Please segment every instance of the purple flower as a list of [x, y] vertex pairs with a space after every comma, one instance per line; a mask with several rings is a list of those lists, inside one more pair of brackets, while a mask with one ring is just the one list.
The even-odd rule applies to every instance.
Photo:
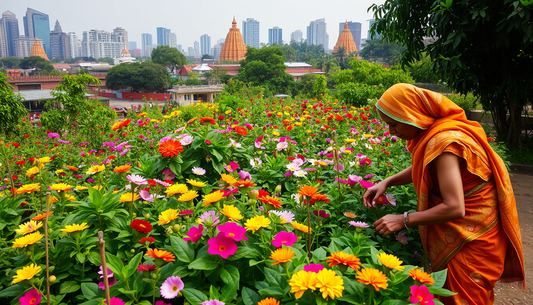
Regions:
[[176, 276], [171, 276], [165, 280], [161, 286], [160, 290], [161, 296], [165, 298], [166, 299], [171, 299], [175, 298], [184, 287], [184, 284], [180, 277]]
[[208, 212], [204, 212], [200, 217], [201, 222], [202, 220], [202, 224], [206, 225], [205, 229], [206, 231], [212, 227], [218, 225], [219, 221], [219, 217], [217, 215], [215, 211], [206, 211]]
[[[108, 279], [108, 286], [111, 287], [118, 282], [118, 279], [113, 278], [109, 278], [111, 279]], [[103, 281], [98, 283], [98, 287], [102, 290], [105, 290], [105, 283]]]
[[174, 179], [175, 175], [170, 169], [164, 169], [162, 172], [163, 176], [164, 174], [164, 179], [166, 180], [170, 180]]
[[408, 244], [408, 242], [407, 238], [404, 233], [398, 233], [396, 236], [396, 240], [400, 242], [401, 244], [406, 245]]
[[[113, 277], [114, 274], [111, 269], [107, 268], [107, 277], [109, 278]], [[100, 274], [100, 278], [103, 278], [103, 269], [101, 265], [99, 268], [99, 270], [98, 274]]]
[[139, 193], [140, 197], [145, 201], [150, 202], [154, 202], [153, 198], [153, 194], [152, 196], [149, 191], [142, 189], [141, 189]]
[[241, 171], [238, 172], [239, 176], [240, 176], [241, 180], [245, 180], [247, 179], [251, 180], [252, 178], [250, 173], [246, 171], [241, 170]]
[[48, 137], [51, 138], [60, 138], [60, 135], [56, 133], [51, 133], [53, 132], [49, 133], [48, 132]]
[[284, 174], [286, 178], [287, 177], [292, 176], [292, 172], [289, 171]]

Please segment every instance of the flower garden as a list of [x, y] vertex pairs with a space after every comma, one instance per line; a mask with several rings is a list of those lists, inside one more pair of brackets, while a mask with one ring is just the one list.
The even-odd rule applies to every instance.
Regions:
[[[440, 304], [436, 295], [452, 295], [443, 287], [447, 271], [429, 273], [417, 231], [411, 228], [382, 239], [372, 228], [373, 222], [387, 214], [416, 210], [416, 196], [411, 185], [394, 187], [371, 208], [364, 207], [362, 197], [366, 188], [410, 165], [410, 156], [403, 141], [392, 136], [371, 108], [354, 108], [335, 101], [266, 99], [260, 95], [249, 99], [221, 99], [220, 103], [174, 108], [164, 115], [156, 108], [133, 114], [122, 120], [101, 119], [98, 115], [74, 128], [54, 131], [33, 127], [27, 122], [21, 122], [16, 134], [1, 144], [0, 222], [1, 250], [0, 300], [4, 304], [45, 304], [49, 295], [51, 304], [79, 304], [94, 305], [107, 303], [103, 277], [107, 277], [111, 304], [246, 304]], [[102, 268], [98, 231], [104, 232], [106, 269]]]

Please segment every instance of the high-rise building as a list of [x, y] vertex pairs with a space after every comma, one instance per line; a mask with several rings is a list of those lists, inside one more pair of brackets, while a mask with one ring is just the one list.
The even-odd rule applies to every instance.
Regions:
[[177, 37], [176, 33], [170, 33], [169, 36], [169, 46], [173, 48], [177, 48]]
[[243, 32], [243, 38], [245, 45], [250, 46], [256, 48], [260, 48], [259, 21], [255, 20], [252, 18], [248, 18], [241, 24], [243, 24], [242, 28]]
[[70, 56], [71, 58], [75, 58], [78, 57], [79, 50], [78, 47], [78, 42], [79, 40], [77, 38], [76, 33], [72, 32], [70, 32], [67, 34], [69, 38], [70, 52]]
[[142, 41], [141, 46], [142, 52], [142, 56], [149, 57], [151, 57], [152, 45], [152, 35], [148, 33], [142, 33], [141, 35]]
[[50, 37], [51, 59], [58, 58], [62, 60], [66, 59], [71, 57], [70, 43], [68, 34], [63, 32], [58, 20], [56, 20], [54, 30], [50, 32]]
[[120, 27], [118, 27], [113, 30], [113, 34], [112, 39], [114, 42], [118, 42], [123, 43], [127, 47], [125, 48], [129, 47], [128, 34], [126, 30]]
[[327, 33], [325, 18], [321, 18], [323, 19], [318, 19], [310, 22], [310, 24], [307, 28], [307, 43], [315, 45], [322, 45], [326, 52], [329, 48], [329, 36]]
[[205, 34], [200, 37], [200, 43], [201, 55], [202, 55], [206, 54], [211, 55], [211, 38], [209, 35]]
[[297, 30], [292, 33], [291, 34], [291, 41], [302, 42], [303, 38], [303, 34], [302, 31], [298, 30]]
[[129, 41], [128, 44], [128, 49], [132, 54], [133, 50], [137, 49], [137, 43], [132, 41]]
[[0, 20], [0, 57], [15, 57], [17, 52], [16, 51], [16, 41], [19, 37], [19, 28], [18, 21], [15, 14], [9, 11], [7, 11], [2, 14], [2, 18]]
[[32, 39], [36, 37], [43, 40], [42, 45], [48, 57], [52, 56], [51, 55], [50, 42], [50, 28], [49, 17], [48, 15], [30, 8], [27, 8], [26, 16], [23, 17], [23, 20], [26, 37], [30, 38]]
[[375, 22], [375, 19], [370, 19], [369, 22], [369, 29], [367, 33], [367, 40], [374, 39], [379, 39], [381, 38], [381, 34], [371, 35], [370, 30], [372, 26]]
[[225, 41], [225, 39], [224, 38], [217, 40], [217, 43], [213, 46], [212, 51], [213, 56], [214, 56], [217, 61], [220, 59], [221, 50], [223, 45]]
[[170, 29], [169, 29], [162, 27], [157, 27], [157, 45], [166, 45], [168, 46], [170, 42], [169, 35], [170, 37]]
[[112, 33], [104, 31], [90, 30], [89, 32], [85, 31], [83, 32], [82, 47], [82, 57], [94, 57], [95, 59], [104, 58], [119, 58], [123, 50], [127, 48], [126, 42], [127, 34], [122, 34]]
[[194, 54], [195, 58], [197, 58], [201, 57], [202, 54], [200, 54], [200, 45], [198, 41], [195, 41], [194, 44]]
[[176, 47], [178, 50], [179, 51], [182, 53], [184, 53], [184, 52], [183, 48], [181, 44], [178, 44]]
[[[361, 33], [362, 23], [358, 22], [347, 21], [348, 25], [348, 29], [349, 29], [353, 37], [358, 51], [360, 51], [361, 45]], [[340, 24], [339, 22], [339, 35], [341, 34], [344, 28], [345, 22], [341, 22]]]
[[275, 27], [268, 30], [268, 41], [269, 45], [280, 45], [283, 43], [282, 34], [282, 29], [278, 27]]

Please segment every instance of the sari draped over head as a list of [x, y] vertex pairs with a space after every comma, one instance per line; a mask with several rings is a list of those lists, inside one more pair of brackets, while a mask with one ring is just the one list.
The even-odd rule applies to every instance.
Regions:
[[[504, 282], [522, 282], [525, 290], [523, 251], [515, 199], [509, 175], [503, 161], [488, 144], [486, 135], [479, 123], [467, 120], [463, 110], [446, 97], [438, 93], [416, 87], [410, 84], [396, 84], [387, 90], [376, 104], [376, 108], [391, 119], [419, 128], [423, 131], [415, 138], [407, 143], [408, 149], [412, 154], [412, 177], [414, 186], [418, 196], [418, 211], [423, 211], [439, 203], [431, 191], [434, 188], [430, 172], [430, 163], [444, 151], [451, 151], [466, 161], [466, 169], [483, 183], [476, 186], [463, 182], [465, 193], [465, 219], [427, 226], [419, 226], [423, 246], [430, 259], [434, 271], [446, 268], [446, 263], [468, 243], [481, 237], [494, 227], [500, 223], [510, 243], [501, 257], [505, 256], [503, 271], [500, 279]], [[475, 193], [489, 183], [493, 183], [493, 193], [475, 198], [469, 194]]]

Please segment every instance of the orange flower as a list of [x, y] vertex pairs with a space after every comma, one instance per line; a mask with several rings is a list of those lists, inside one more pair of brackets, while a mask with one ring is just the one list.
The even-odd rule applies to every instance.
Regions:
[[160, 144], [159, 149], [160, 154], [165, 157], [172, 157], [176, 156], [181, 152], [183, 152], [183, 147], [179, 141], [175, 140], [169, 140]]
[[175, 256], [171, 252], [163, 250], [155, 249], [151, 249], [147, 251], [145, 255], [149, 257], [162, 259], [163, 260], [167, 262], [175, 261]]
[[123, 173], [128, 171], [133, 167], [127, 164], [126, 165], [118, 166], [113, 169], [113, 172], [118, 173]]
[[258, 302], [257, 305], [280, 305], [280, 301], [279, 301], [272, 297], [268, 297], [270, 298], [266, 298]]
[[316, 193], [313, 196], [312, 194], [312, 199], [314, 199], [316, 201], [322, 201], [328, 203], [330, 202], [330, 200], [327, 196], [327, 195]]
[[251, 187], [256, 186], [256, 184], [248, 180], [239, 180], [232, 184], [232, 186], [241, 187]]
[[388, 285], [388, 279], [386, 275], [385, 275], [379, 270], [372, 268], [365, 268], [360, 271], [357, 271], [357, 276], [358, 282], [363, 283], [367, 285], [372, 285], [378, 292], [380, 288], [387, 289]]
[[360, 261], [361, 260], [352, 254], [348, 254], [341, 251], [339, 251], [331, 254], [326, 262], [330, 263], [330, 267], [337, 265], [341, 265], [340, 264], [348, 266], [357, 271], [361, 265]]
[[248, 133], [247, 129], [243, 127], [239, 126], [235, 126], [235, 132], [241, 135], [246, 136]]
[[194, 122], [199, 118], [195, 117], [193, 118], [188, 121], [188, 124], [192, 124]]
[[200, 121], [201, 123], [208, 122], [212, 124], [213, 125], [217, 124], [216, 123], [216, 120], [214, 118], [210, 117], [204, 117], [200, 119]]
[[263, 196], [265, 197], [260, 197], [259, 199], [261, 202], [269, 204], [273, 206], [278, 209], [282, 207], [280, 206], [284, 204], [283, 203], [277, 199], [273, 197], [269, 196]]
[[280, 248], [276, 250], [271, 252], [271, 254], [270, 258], [274, 260], [275, 262], [271, 264], [274, 265], [291, 261], [291, 258], [294, 257], [295, 253], [290, 249], [284, 248]]
[[221, 180], [227, 184], [230, 185], [232, 185], [237, 182], [236, 178], [233, 177], [233, 176], [225, 174], [221, 174]]
[[414, 280], [419, 282], [425, 284], [433, 285], [435, 281], [429, 274], [419, 269], [414, 269], [410, 270], [409, 274]]
[[[32, 219], [30, 220], [37, 221], [44, 219], [47, 216], [45, 211], [45, 213], [39, 214], [38, 215], [33, 217], [34, 218], [30, 218]], [[50, 211], [48, 215], [48, 217], [54, 212], [52, 211]]]
[[307, 196], [311, 197], [317, 193], [318, 189], [315, 187], [305, 185], [299, 188], [299, 194], [302, 196]]
[[78, 171], [78, 168], [73, 166], [67, 166], [68, 169], [72, 171]]

